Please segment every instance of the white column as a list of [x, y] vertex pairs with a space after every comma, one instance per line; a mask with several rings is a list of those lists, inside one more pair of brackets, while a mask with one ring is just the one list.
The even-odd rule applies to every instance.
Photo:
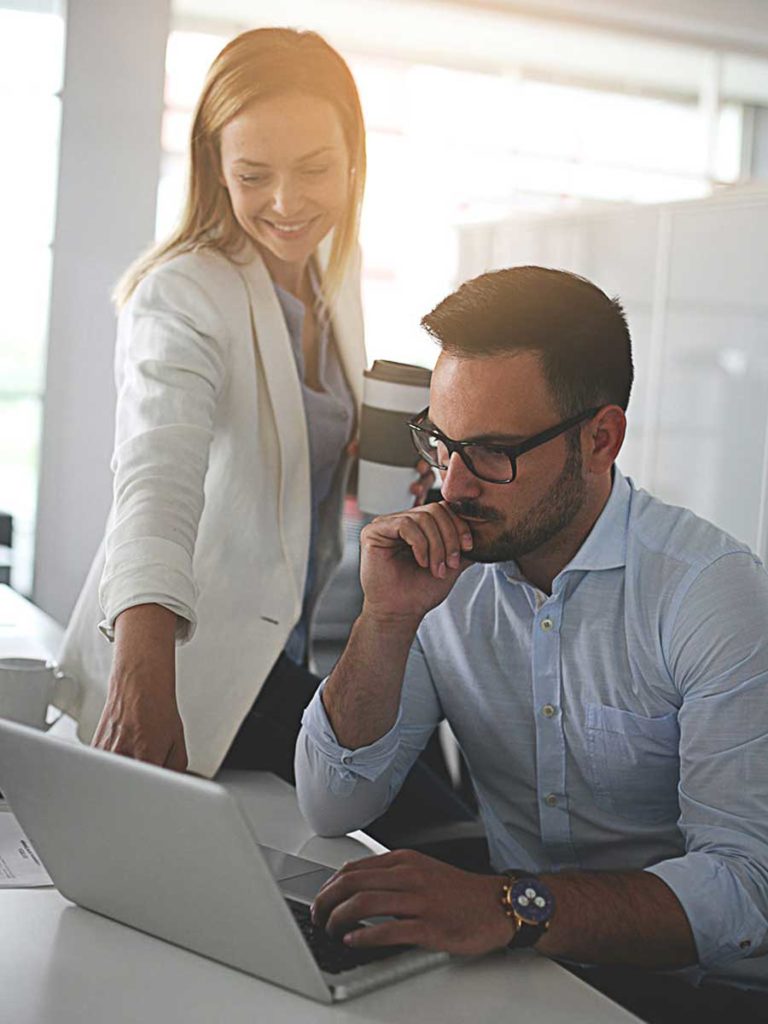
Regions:
[[157, 186], [160, 169], [165, 50], [170, 21], [170, 0], [68, 0], [57, 217], [56, 221], [33, 599], [58, 621], [66, 621], [103, 532], [111, 494], [109, 463], [113, 438], [114, 390], [112, 372], [115, 320], [109, 293], [126, 265], [153, 240]]

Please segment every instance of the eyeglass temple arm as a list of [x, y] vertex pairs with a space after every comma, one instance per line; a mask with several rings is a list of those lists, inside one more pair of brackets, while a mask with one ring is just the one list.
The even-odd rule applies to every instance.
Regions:
[[551, 428], [515, 446], [511, 446], [507, 449], [507, 453], [513, 459], [567, 431], [578, 424], [591, 418], [598, 412], [601, 407], [596, 407], [578, 414]]

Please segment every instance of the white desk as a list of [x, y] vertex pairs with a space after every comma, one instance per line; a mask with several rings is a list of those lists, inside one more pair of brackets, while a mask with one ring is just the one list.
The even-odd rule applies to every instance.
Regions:
[[57, 653], [63, 634], [61, 626], [50, 617], [22, 597], [8, 586], [3, 584], [0, 587], [0, 657], [27, 657], [48, 658]]
[[[514, 1021], [542, 1024], [630, 1024], [636, 1019], [555, 964], [531, 952], [500, 954], [473, 961], [457, 962], [335, 1007], [324, 1006], [69, 904], [53, 889], [0, 891], [0, 1024], [155, 1024], [211, 1024], [216, 1020], [231, 1024], [288, 1021], [292, 1024], [329, 1024], [333, 1022], [397, 1024], [410, 1020], [425, 1024], [479, 1024]], [[268, 844], [335, 866], [365, 849], [352, 838], [328, 840], [313, 836], [300, 815], [291, 788], [272, 776], [238, 772], [225, 774], [220, 780], [237, 794], [247, 814], [258, 815], [257, 833]], [[0, 656], [19, 654], [46, 657], [56, 653], [61, 634], [60, 627], [7, 588], [0, 585]]]

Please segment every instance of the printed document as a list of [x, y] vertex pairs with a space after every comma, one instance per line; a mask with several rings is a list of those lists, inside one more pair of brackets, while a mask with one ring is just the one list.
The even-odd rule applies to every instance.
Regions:
[[9, 810], [0, 811], [0, 888], [13, 888], [47, 886], [54, 884], [34, 849], [22, 830], [14, 815]]

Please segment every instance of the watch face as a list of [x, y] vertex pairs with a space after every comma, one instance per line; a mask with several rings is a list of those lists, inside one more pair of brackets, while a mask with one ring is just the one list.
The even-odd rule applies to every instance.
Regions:
[[554, 901], [552, 895], [546, 885], [537, 879], [525, 878], [517, 881], [512, 888], [510, 902], [516, 914], [525, 922], [532, 925], [541, 925], [548, 921], [554, 909]]

